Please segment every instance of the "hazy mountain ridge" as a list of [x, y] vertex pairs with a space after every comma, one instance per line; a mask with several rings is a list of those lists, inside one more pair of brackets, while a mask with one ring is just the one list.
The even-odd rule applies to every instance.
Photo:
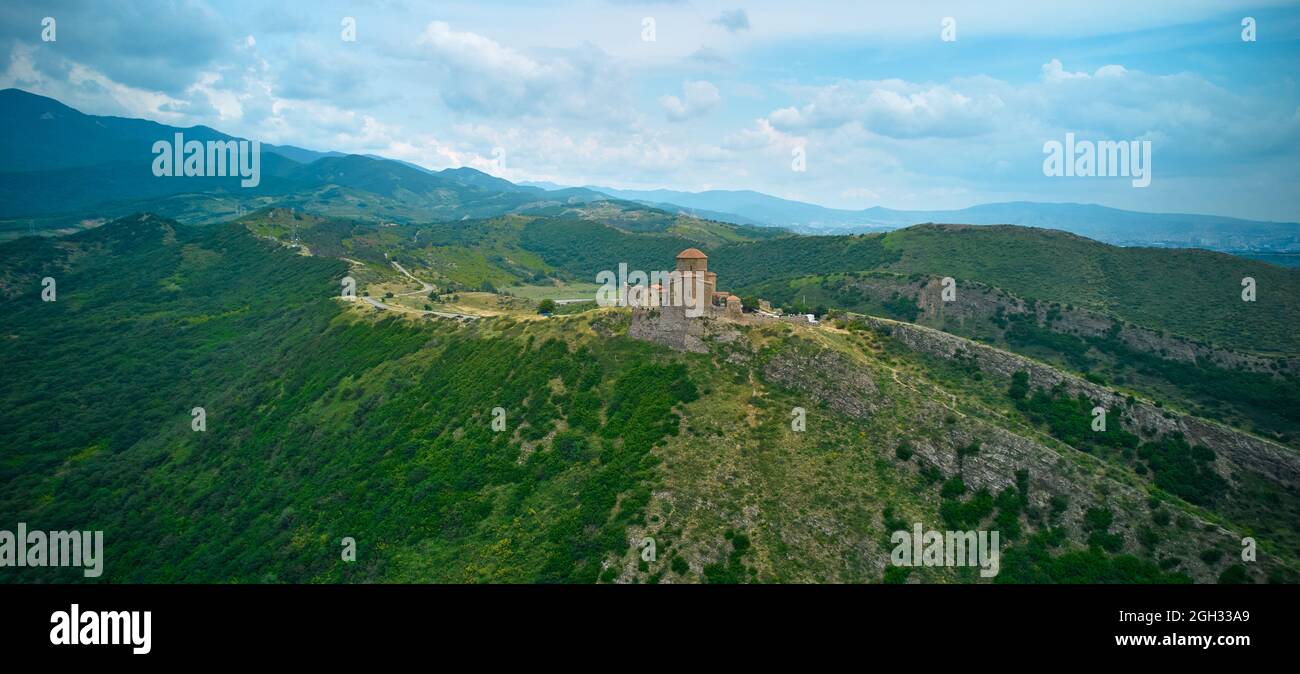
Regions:
[[[110, 218], [148, 209], [187, 221], [210, 222], [267, 206], [309, 207], [321, 213], [334, 208], [337, 215], [412, 222], [495, 216], [535, 204], [630, 200], [665, 211], [736, 224], [771, 226], [812, 234], [884, 231], [921, 223], [1008, 224], [1053, 228], [1120, 245], [1202, 247], [1220, 251], [1300, 252], [1300, 224], [1264, 222], [1205, 215], [1132, 212], [1095, 205], [1018, 202], [986, 204], [958, 210], [835, 209], [775, 197], [750, 190], [714, 190], [696, 193], [667, 190], [624, 190], [597, 186], [564, 188], [549, 183], [517, 184], [467, 167], [433, 171], [398, 160], [263, 144], [262, 186], [242, 189], [234, 178], [155, 178], [150, 171], [152, 143], [182, 132], [187, 140], [230, 140], [236, 138], [207, 127], [176, 128], [146, 120], [86, 115], [54, 100], [15, 89], [0, 90], [0, 229], [16, 233], [36, 229], [71, 229], [93, 208], [97, 217]], [[217, 196], [222, 208], [209, 213], [189, 202], [151, 206], [147, 200], [170, 200], [192, 194]], [[374, 194], [330, 197], [330, 185]]]
[[1263, 250], [1280, 252], [1300, 251], [1300, 224], [1257, 221], [1210, 215], [1135, 212], [1091, 204], [1019, 202], [991, 203], [953, 210], [897, 210], [877, 206], [860, 210], [835, 209], [781, 198], [752, 191], [711, 190], [697, 193], [668, 190], [625, 190], [590, 185], [592, 190], [669, 209], [675, 206], [714, 218], [745, 224], [762, 224], [786, 227], [801, 233], [823, 234], [880, 231], [926, 223], [986, 225], [1008, 224], [1058, 229], [1113, 244], [1178, 247], [1201, 247], [1226, 251]]
[[[85, 115], [52, 99], [13, 89], [0, 91], [0, 157], [0, 220], [10, 220], [10, 231], [23, 232], [32, 227], [66, 227], [90, 215], [110, 218], [141, 210], [152, 210], [200, 222], [211, 222], [270, 205], [313, 206], [317, 211], [335, 207], [344, 215], [368, 213], [374, 219], [429, 220], [498, 215], [532, 203], [586, 201], [609, 198], [580, 188], [550, 195], [533, 187], [521, 187], [470, 168], [431, 171], [387, 159], [262, 144], [259, 185], [243, 188], [238, 177], [157, 177], [152, 174], [153, 143], [181, 133], [187, 141], [242, 140], [206, 127], [177, 128], [144, 120]], [[198, 199], [212, 198], [218, 206], [209, 213], [174, 200], [192, 195]], [[358, 191], [366, 194], [329, 194], [331, 186]]]

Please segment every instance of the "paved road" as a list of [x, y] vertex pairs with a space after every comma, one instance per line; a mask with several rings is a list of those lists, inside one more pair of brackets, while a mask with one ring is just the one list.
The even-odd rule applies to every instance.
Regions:
[[412, 280], [418, 283], [422, 286], [420, 290], [399, 294], [398, 297], [403, 297], [421, 294], [427, 295], [433, 288], [432, 285], [422, 280], [418, 279], [411, 274], [395, 260], [390, 263], [400, 272]]

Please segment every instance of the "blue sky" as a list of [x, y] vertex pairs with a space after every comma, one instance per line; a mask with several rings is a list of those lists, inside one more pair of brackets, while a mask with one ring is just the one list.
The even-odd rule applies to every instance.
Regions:
[[[384, 155], [435, 168], [471, 166], [511, 179], [635, 188], [750, 189], [842, 208], [938, 209], [1009, 200], [1088, 202], [1145, 211], [1195, 212], [1300, 222], [1300, 68], [1300, 10], [1295, 3], [1179, 2], [975, 2], [545, 2], [285, 2], [72, 3], [48, 1], [0, 6], [0, 83], [51, 96], [89, 113], [142, 117], [179, 125], [203, 124], [238, 135], [311, 148]], [[1153, 181], [1144, 189], [1120, 177], [1049, 177], [1042, 174], [1043, 144], [1069, 133], [1091, 140], [1151, 140]], [[41, 18], [57, 20], [57, 41], [41, 41]], [[1242, 17], [1256, 19], [1257, 41], [1242, 41]], [[341, 39], [343, 17], [355, 18], [356, 41]], [[941, 40], [943, 18], [955, 19], [956, 41]], [[795, 149], [804, 151], [806, 171], [790, 169]], [[646, 19], [654, 19], [654, 41], [643, 40]]]

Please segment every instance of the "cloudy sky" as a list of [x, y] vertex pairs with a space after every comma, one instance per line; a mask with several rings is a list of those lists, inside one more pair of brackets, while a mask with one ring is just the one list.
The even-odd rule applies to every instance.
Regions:
[[[1088, 202], [1145, 211], [1195, 212], [1300, 222], [1300, 7], [1280, 2], [1090, 0], [1078, 3], [976, 2], [637, 2], [626, 0], [427, 2], [109, 2], [8, 1], [0, 8], [0, 85], [46, 94], [88, 113], [142, 117], [180, 126], [204, 124], [232, 134], [321, 150], [379, 154], [434, 168], [472, 166], [513, 180], [687, 190], [750, 189], [836, 207], [951, 208], [1008, 200]], [[1127, 178], [1045, 177], [1043, 144], [1069, 133], [1090, 140], [1152, 140], [1153, 178], [1149, 187], [1136, 189]], [[56, 19], [56, 41], [41, 41], [42, 18]], [[1255, 19], [1257, 41], [1242, 41], [1244, 16]], [[803, 148], [807, 170], [791, 170], [794, 149]], [[942, 39], [944, 18], [954, 19], [955, 41]], [[355, 20], [355, 41], [344, 40], [345, 16]]]

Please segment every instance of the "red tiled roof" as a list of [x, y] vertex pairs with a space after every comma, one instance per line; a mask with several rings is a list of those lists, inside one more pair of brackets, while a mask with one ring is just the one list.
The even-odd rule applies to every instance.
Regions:
[[677, 255], [675, 259], [707, 259], [707, 255], [695, 248], [688, 248]]

